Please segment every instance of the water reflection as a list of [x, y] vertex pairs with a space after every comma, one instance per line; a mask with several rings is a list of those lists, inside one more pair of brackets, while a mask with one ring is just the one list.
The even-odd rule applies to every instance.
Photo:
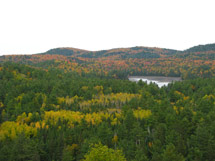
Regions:
[[179, 77], [164, 77], [148, 76], [150, 77], [144, 76], [132, 76], [128, 78], [131, 82], [132, 81], [138, 82], [139, 80], [143, 80], [141, 81], [148, 83], [146, 84], [154, 83], [158, 85], [159, 88], [160, 86], [160, 88], [164, 86], [166, 86], [170, 83], [171, 83], [175, 81], [179, 81], [182, 79]]

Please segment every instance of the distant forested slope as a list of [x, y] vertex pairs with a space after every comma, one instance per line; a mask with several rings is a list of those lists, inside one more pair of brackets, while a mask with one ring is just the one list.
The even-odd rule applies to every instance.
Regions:
[[214, 48], [215, 44], [209, 44], [207, 45], [201, 45], [182, 51], [167, 49], [158, 48], [142, 47], [122, 48], [106, 50], [96, 51], [90, 51], [72, 48], [60, 48], [52, 49], [44, 53], [37, 54], [31, 55], [18, 55], [4, 56], [0, 57], [0, 61], [3, 62], [9, 61], [41, 67], [46, 69], [50, 68], [54, 68], [63, 70], [69, 72], [76, 72], [80, 75], [94, 75], [102, 77], [121, 78], [126, 78], [130, 75], [139, 75], [176, 76], [184, 78], [182, 79], [203, 78], [215, 77], [215, 52]]

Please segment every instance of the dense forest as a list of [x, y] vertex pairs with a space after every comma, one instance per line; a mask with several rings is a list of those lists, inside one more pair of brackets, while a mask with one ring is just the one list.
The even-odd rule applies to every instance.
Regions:
[[[24, 161], [29, 160], [38, 161], [136, 161], [210, 161], [215, 159], [215, 50], [215, 43], [203, 46], [197, 46], [184, 51], [179, 51], [166, 49], [139, 47], [107, 50], [95, 52], [70, 48], [63, 48], [53, 49], [43, 53], [32, 55], [13, 55], [0, 57], [0, 161]], [[132, 82], [126, 78], [130, 75], [136, 75], [181, 76], [184, 80], [159, 88], [156, 84], [139, 81], [138, 83]]]
[[99, 51], [89, 51], [72, 48], [60, 48], [52, 49], [44, 53], [37, 54], [31, 55], [20, 55], [0, 56], [0, 62], [5, 62], [10, 61], [30, 65], [36, 67], [40, 67], [48, 69], [52, 68], [64, 70], [64, 72], [77, 72], [80, 76], [91, 75], [89, 76], [116, 78], [123, 79], [127, 79], [127, 75], [139, 76], [137, 75], [160, 76], [175, 76], [182, 77], [182, 79], [203, 78], [209, 78], [215, 76], [215, 44], [210, 44], [206, 45], [202, 45], [198, 46], [182, 51], [158, 48], [141, 47], [123, 48]]

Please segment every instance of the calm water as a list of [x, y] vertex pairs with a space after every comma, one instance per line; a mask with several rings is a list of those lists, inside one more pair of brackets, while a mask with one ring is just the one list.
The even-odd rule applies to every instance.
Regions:
[[153, 76], [130, 76], [128, 79], [131, 81], [139, 82], [137, 81], [141, 80], [147, 83], [147, 84], [154, 83], [158, 85], [159, 87], [166, 86], [170, 83], [174, 82], [175, 81], [181, 81], [181, 78], [179, 77], [169, 77]]

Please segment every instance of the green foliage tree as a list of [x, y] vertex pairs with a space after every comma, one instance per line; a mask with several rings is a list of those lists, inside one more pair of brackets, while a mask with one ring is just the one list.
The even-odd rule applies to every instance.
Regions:
[[108, 146], [103, 145], [100, 143], [98, 144], [94, 144], [96, 145], [92, 146], [88, 154], [85, 155], [85, 159], [82, 161], [126, 161], [125, 156], [124, 158], [123, 154], [121, 150], [114, 150], [110, 148], [106, 147]]
[[7, 140], [3, 145], [1, 142], [0, 151], [0, 160], [5, 161], [22, 161], [27, 160], [36, 161], [40, 161], [40, 149], [39, 149], [36, 141], [28, 138], [26, 138], [24, 134], [20, 134], [15, 140]]
[[182, 155], [176, 151], [175, 146], [173, 144], [169, 144], [169, 146], [168, 144], [162, 156], [163, 157], [162, 160], [165, 161], [185, 161], [185, 158], [182, 156], [184, 155]]

